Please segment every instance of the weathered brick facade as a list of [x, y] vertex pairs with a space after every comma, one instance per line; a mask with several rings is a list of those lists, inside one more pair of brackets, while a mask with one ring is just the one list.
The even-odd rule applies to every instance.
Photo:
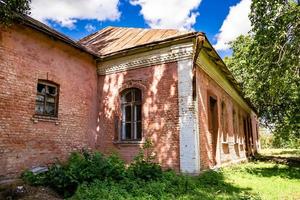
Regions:
[[[155, 48], [154, 47], [132, 55], [120, 54], [121, 56], [103, 61], [89, 51], [75, 45], [68, 44], [59, 38], [53, 37], [24, 25], [15, 25], [6, 29], [0, 28], [0, 170], [0, 179], [14, 177], [25, 169], [48, 164], [58, 159], [65, 159], [70, 152], [84, 148], [96, 149], [104, 153], [116, 152], [129, 163], [136, 156], [146, 139], [152, 140], [153, 146], [152, 152], [156, 153], [156, 160], [165, 168], [171, 168], [181, 172], [197, 173], [201, 170], [212, 168], [244, 160], [259, 148], [257, 129], [257, 118], [252, 110], [226, 79], [222, 80], [222, 73], [213, 63], [201, 61], [203, 54], [194, 61], [195, 47], [193, 40], [186, 40]], [[120, 141], [122, 113], [121, 108], [121, 92], [130, 88], [138, 88], [142, 93], [141, 105], [142, 109], [142, 141]], [[35, 109], [37, 90], [37, 84], [39, 80], [48, 80], [55, 83], [59, 86], [58, 107], [58, 117], [36, 117]], [[218, 73], [222, 81], [217, 81], [212, 75]], [[217, 70], [212, 74], [208, 73], [212, 69]]]
[[[54, 40], [38, 32], [24, 26], [14, 26], [13, 28], [0, 30], [0, 147], [0, 178], [14, 176], [23, 170], [55, 161], [56, 158], [63, 159], [71, 151], [85, 147], [93, 147], [96, 132], [97, 98], [97, 77], [95, 63], [92, 57], [69, 46], [60, 42]], [[59, 85], [59, 94], [58, 119], [41, 119], [33, 118], [35, 111], [35, 103], [37, 83], [39, 79], [51, 80]]]
[[99, 76], [99, 80], [98, 84], [99, 90], [99, 103], [100, 107], [99, 112], [99, 128], [100, 132], [97, 139], [97, 147], [100, 151], [107, 152], [117, 152], [128, 162], [132, 160], [137, 154], [143, 142], [134, 144], [126, 143], [118, 143], [118, 136], [120, 129], [118, 125], [121, 119], [120, 97], [120, 93], [125, 89], [134, 87], [142, 90], [142, 130], [143, 138], [149, 138], [153, 143], [153, 152], [156, 153], [158, 162], [163, 164], [163, 167], [179, 170], [179, 137], [178, 114], [177, 63], [169, 63], [160, 65], [152, 66], [104, 76]]
[[[199, 119], [200, 145], [201, 169], [205, 169], [214, 167], [213, 158], [213, 151], [216, 151], [216, 157], [217, 165], [221, 165], [233, 161], [237, 161], [241, 159], [246, 158], [245, 149], [244, 143], [242, 147], [239, 143], [235, 144], [234, 141], [233, 118], [232, 112], [234, 108], [238, 112], [240, 116], [245, 116], [246, 114], [240, 106], [218, 85], [201, 69], [197, 68], [196, 72], [197, 82], [197, 88], [199, 103], [198, 101], [199, 111]], [[217, 98], [218, 114], [218, 136], [216, 149], [213, 149], [212, 144], [212, 135], [208, 127], [208, 116], [207, 112], [209, 105], [208, 98], [212, 95]], [[227, 110], [227, 116], [225, 119], [228, 126], [228, 137], [227, 141], [222, 141], [223, 131], [221, 116], [221, 104], [223, 101], [226, 105]], [[241, 129], [238, 135], [244, 137], [244, 133]], [[240, 120], [239, 126], [242, 127], [242, 123]]]

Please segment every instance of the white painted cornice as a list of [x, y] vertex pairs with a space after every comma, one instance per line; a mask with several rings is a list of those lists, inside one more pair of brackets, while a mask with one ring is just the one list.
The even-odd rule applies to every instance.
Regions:
[[101, 75], [109, 74], [126, 71], [128, 70], [140, 68], [167, 63], [178, 61], [182, 60], [191, 59], [193, 55], [193, 42], [188, 42], [190, 43], [179, 44], [164, 48], [149, 51], [129, 56], [120, 57], [118, 58], [98, 63], [97, 68], [98, 74]]

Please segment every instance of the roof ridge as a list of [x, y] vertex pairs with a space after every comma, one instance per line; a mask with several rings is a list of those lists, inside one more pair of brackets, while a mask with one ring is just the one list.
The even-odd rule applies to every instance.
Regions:
[[129, 29], [135, 29], [150, 30], [169, 30], [183, 32], [197, 32], [199, 31], [185, 30], [173, 28], [152, 28], [148, 27], [150, 28], [134, 27], [118, 26], [108, 26], [100, 30], [99, 31], [109, 28], [114, 28]]
[[77, 42], [80, 42], [84, 40], [89, 37], [96, 35], [98, 33], [102, 32], [111, 28], [112, 29], [129, 29], [133, 30], [134, 29], [139, 30], [156, 31], [164, 31], [162, 30], [169, 31], [175, 31], [183, 33], [187, 33], [198, 32], [198, 31], [187, 30], [183, 30], [172, 28], [166, 28], [168, 29], [162, 28], [149, 28], [133, 27], [116, 26], [107, 26], [104, 28], [100, 29], [95, 32], [84, 37], [78, 40]]

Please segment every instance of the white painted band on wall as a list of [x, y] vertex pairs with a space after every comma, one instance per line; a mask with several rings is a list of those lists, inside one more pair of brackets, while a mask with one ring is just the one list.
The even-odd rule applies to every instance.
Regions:
[[199, 149], [199, 141], [197, 126], [197, 121], [195, 109], [197, 109], [194, 104], [193, 99], [193, 85], [192, 83], [193, 79], [193, 75], [192, 71], [193, 65], [192, 59], [186, 60], [178, 61], [178, 88], [179, 110], [179, 115], [180, 137], [180, 170], [184, 173], [197, 174], [200, 172]]

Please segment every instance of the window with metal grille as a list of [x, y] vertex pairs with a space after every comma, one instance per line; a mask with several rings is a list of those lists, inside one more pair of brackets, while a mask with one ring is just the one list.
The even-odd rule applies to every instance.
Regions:
[[37, 115], [53, 117], [57, 117], [58, 103], [58, 85], [52, 82], [47, 81], [43, 80], [39, 80], [37, 86], [37, 93], [36, 97], [35, 114]]
[[126, 141], [140, 141], [142, 138], [142, 102], [141, 104], [142, 95], [141, 90], [140, 90], [136, 88], [132, 88], [130, 89], [126, 89], [126, 90], [122, 92], [121, 99], [122, 118], [121, 125], [121, 140]]

